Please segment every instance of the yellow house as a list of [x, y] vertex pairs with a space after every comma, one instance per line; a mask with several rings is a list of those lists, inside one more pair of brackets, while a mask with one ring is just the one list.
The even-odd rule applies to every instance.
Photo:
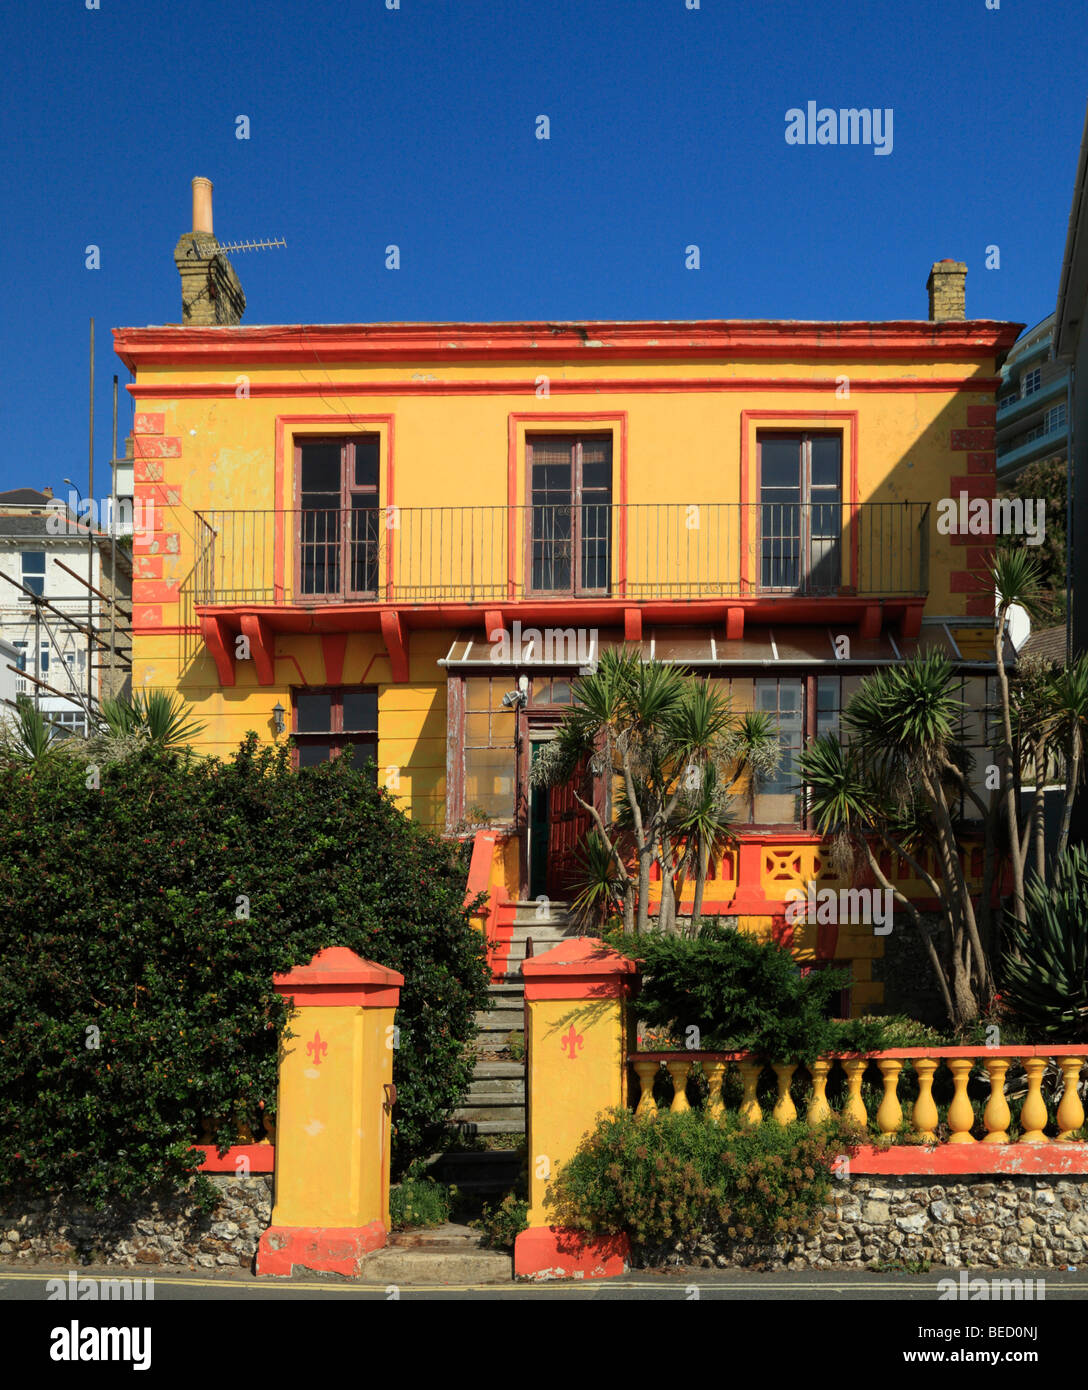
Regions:
[[[628, 642], [725, 683], [737, 709], [763, 709], [777, 718], [785, 755], [779, 773], [752, 798], [744, 840], [707, 885], [707, 906], [778, 930], [787, 889], [832, 878], [798, 809], [795, 756], [807, 738], [830, 729], [866, 671], [936, 644], [961, 667], [969, 705], [982, 706], [992, 644], [993, 596], [985, 590], [985, 541], [938, 524], [939, 504], [994, 496], [993, 397], [1001, 358], [1021, 326], [963, 317], [964, 265], [939, 261], [930, 273], [928, 320], [887, 322], [741, 321], [240, 326], [244, 295], [211, 230], [210, 189], [197, 188], [193, 230], [179, 241], [184, 323], [114, 330], [116, 352], [133, 375], [136, 496], [155, 503], [155, 528], [135, 542], [133, 685], [175, 688], [206, 723], [201, 749], [227, 756], [249, 729], [268, 740], [294, 734], [300, 764], [318, 762], [353, 744], [412, 817], [449, 834], [486, 824], [497, 836], [509, 898], [560, 897], [580, 825], [569, 796], [529, 789], [530, 758], [571, 701], [571, 678], [604, 644]], [[855, 1008], [880, 999], [868, 967], [882, 945], [862, 928], [800, 942], [808, 956], [855, 962]]]

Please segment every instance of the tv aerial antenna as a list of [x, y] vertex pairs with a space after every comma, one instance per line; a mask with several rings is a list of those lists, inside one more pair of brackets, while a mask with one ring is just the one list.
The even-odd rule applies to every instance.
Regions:
[[203, 258], [209, 259], [217, 253], [230, 253], [282, 248], [286, 248], [286, 239], [251, 240], [225, 243], [210, 241], [193, 236], [189, 254], [195, 252]]

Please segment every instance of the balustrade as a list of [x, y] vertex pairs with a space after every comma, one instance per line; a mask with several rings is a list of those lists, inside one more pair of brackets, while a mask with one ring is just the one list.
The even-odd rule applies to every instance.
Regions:
[[[882, 1093], [872, 1126], [881, 1136], [900, 1136], [907, 1126], [911, 1142], [938, 1143], [942, 1124], [933, 1089], [939, 1068], [946, 1068], [952, 1086], [942, 1127], [949, 1144], [1084, 1143], [1085, 1108], [1078, 1088], [1088, 1051], [1065, 1048], [900, 1049], [858, 1056], [824, 1057], [803, 1065], [792, 1062], [767, 1063], [748, 1054], [704, 1053], [636, 1053], [629, 1058], [640, 1087], [635, 1113], [641, 1120], [653, 1119], [659, 1108], [652, 1091], [662, 1067], [672, 1080], [673, 1096], [668, 1108], [673, 1114], [690, 1111], [687, 1084], [698, 1068], [707, 1084], [706, 1111], [719, 1122], [726, 1112], [723, 1089], [730, 1067], [736, 1067], [742, 1088], [737, 1115], [749, 1127], [771, 1121], [786, 1125], [799, 1118], [792, 1089], [796, 1075], [807, 1073], [812, 1087], [803, 1117], [811, 1127], [835, 1114], [827, 1095], [828, 1084], [839, 1068], [846, 1084], [837, 1114], [859, 1127], [869, 1129], [869, 1116], [862, 1089], [868, 1067], [873, 1064], [882, 1077]], [[1042, 1085], [1049, 1060], [1060, 1070], [1063, 1086], [1054, 1121], [1050, 1120]], [[1024, 1075], [1024, 1097], [1015, 1126], [1007, 1092], [1010, 1068]], [[774, 1104], [768, 1116], [759, 1100], [760, 1082], [768, 1069], [775, 1077]], [[971, 1098], [972, 1080], [988, 1088], [980, 1119], [977, 1111], [983, 1097]], [[917, 1092], [912, 1101], [904, 1094], [904, 1079], [913, 1077]]]

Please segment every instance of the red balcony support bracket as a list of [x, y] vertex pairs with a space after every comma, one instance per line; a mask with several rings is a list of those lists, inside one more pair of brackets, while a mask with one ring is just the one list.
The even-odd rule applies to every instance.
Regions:
[[407, 634], [399, 612], [394, 609], [383, 609], [380, 615], [381, 629], [390, 659], [394, 683], [407, 683], [409, 679], [409, 662]]
[[225, 619], [214, 615], [201, 615], [200, 620], [201, 631], [208, 650], [214, 660], [220, 685], [224, 687], [233, 687], [235, 683], [235, 674], [233, 658], [233, 639]]
[[726, 619], [726, 641], [738, 641], [743, 639], [745, 619], [745, 609], [738, 607], [732, 607], [727, 610]]
[[249, 639], [251, 653], [259, 683], [262, 687], [272, 685], [274, 680], [274, 655], [275, 639], [273, 631], [265, 621], [257, 614], [242, 614], [240, 621], [243, 634]]
[[903, 640], [916, 640], [920, 635], [922, 623], [923, 609], [921, 604], [908, 606], [905, 610], [899, 626], [900, 635]]
[[862, 614], [859, 631], [859, 636], [863, 639], [874, 639], [879, 638], [882, 625], [882, 611], [880, 605], [867, 605]]
[[624, 642], [642, 642], [642, 614], [641, 609], [634, 607], [627, 607], [623, 609], [624, 623]]
[[324, 634], [321, 638], [326, 684], [337, 687], [342, 683], [344, 662], [346, 653], [347, 638], [346, 634]]
[[494, 641], [501, 637], [504, 630], [504, 620], [501, 610], [486, 609], [484, 613], [484, 630], [488, 641]]

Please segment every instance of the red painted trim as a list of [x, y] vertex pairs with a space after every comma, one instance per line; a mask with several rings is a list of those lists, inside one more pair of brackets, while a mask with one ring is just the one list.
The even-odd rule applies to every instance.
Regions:
[[389, 654], [394, 683], [406, 683], [409, 679], [409, 662], [407, 633], [399, 611], [395, 609], [383, 608], [380, 615], [381, 632]]
[[[383, 604], [380, 600], [321, 605], [312, 609], [300, 604], [264, 605], [235, 603], [197, 606], [199, 617], [213, 615], [237, 628], [242, 612], [257, 612], [278, 632], [304, 633], [380, 631], [382, 613], [396, 613], [406, 629], [421, 628], [441, 629], [480, 625], [481, 617], [501, 627], [517, 616], [524, 624], [557, 620], [623, 628], [625, 611], [633, 602], [617, 597], [600, 596], [585, 598], [546, 597], [521, 600], [496, 608], [493, 601]], [[689, 625], [725, 623], [731, 610], [744, 612], [745, 622], [815, 624], [860, 622], [873, 601], [852, 596], [753, 596], [745, 598], [731, 597], [647, 600], [637, 602], [644, 623]], [[913, 608], [923, 609], [925, 596], [899, 596], [880, 600], [885, 620], [900, 620]]]
[[235, 683], [235, 676], [232, 651], [227, 645], [230, 639], [227, 616], [203, 613], [200, 616], [200, 628], [206, 645], [214, 660], [220, 685], [226, 687], [233, 687]]
[[849, 1158], [849, 1174], [924, 1175], [1025, 1175], [1029, 1174], [1054, 1175], [1088, 1174], [1088, 1144], [1071, 1142], [1038, 1144], [1013, 1143], [1004, 1145], [975, 1142], [927, 1147], [915, 1145], [898, 1145], [885, 1149], [865, 1146]]
[[275, 641], [273, 633], [267, 622], [259, 614], [243, 613], [240, 618], [241, 627], [244, 635], [249, 638], [251, 652], [259, 684], [264, 687], [274, 683]]
[[381, 1221], [373, 1221], [364, 1227], [352, 1228], [270, 1226], [260, 1236], [254, 1271], [259, 1275], [290, 1276], [297, 1270], [340, 1274], [347, 1277], [361, 1277], [365, 1272], [366, 1254], [385, 1246], [387, 1242], [386, 1228]]
[[321, 638], [326, 683], [332, 686], [342, 685], [344, 664], [348, 637], [347, 634], [323, 634]]
[[[550, 395], [730, 393], [784, 391], [834, 392], [839, 385], [836, 378], [734, 376], [730, 377], [622, 378], [588, 377], [551, 380]], [[535, 380], [488, 379], [459, 381], [417, 381], [409, 379], [335, 382], [334, 394], [340, 397], [447, 396], [536, 396]], [[850, 378], [851, 393], [944, 393], [969, 392], [992, 395], [1001, 383], [1000, 377], [973, 376], [964, 378], [944, 377]], [[235, 383], [172, 383], [166, 392], [160, 384], [129, 383], [126, 388], [135, 399], [219, 399], [235, 396]], [[302, 398], [330, 396], [329, 383], [286, 381], [250, 383], [250, 397]]]
[[522, 968], [526, 1001], [550, 999], [594, 999], [627, 997], [638, 968], [632, 960], [605, 946], [595, 937], [568, 938], [542, 954], [524, 961]]
[[642, 614], [640, 609], [636, 607], [628, 607], [623, 610], [624, 628], [624, 641], [635, 643], [642, 641]]
[[200, 1145], [192, 1146], [204, 1155], [200, 1167], [203, 1172], [237, 1173], [239, 1161], [245, 1160], [250, 1174], [269, 1174], [274, 1172], [275, 1147], [272, 1143], [231, 1146], [221, 1157], [216, 1146]]
[[273, 976], [273, 987], [282, 995], [307, 1004], [361, 1004], [366, 1007], [384, 1007], [399, 1002], [399, 989], [404, 981], [402, 975], [374, 962], [364, 960], [348, 948], [330, 947], [315, 953], [308, 965], [295, 967], [286, 973]]
[[630, 1244], [626, 1235], [590, 1238], [580, 1233], [553, 1226], [541, 1228], [531, 1228], [518, 1234], [515, 1241], [514, 1258], [514, 1275], [540, 1281], [564, 1278], [585, 1279], [620, 1276], [627, 1272]]
[[985, 359], [1013, 345], [1023, 325], [983, 320], [940, 322], [898, 321], [701, 321], [450, 323], [204, 327], [119, 328], [113, 331], [115, 351], [134, 374], [139, 366], [243, 361], [255, 364], [371, 361], [478, 360], [681, 360], [707, 357], [731, 360], [810, 358], [848, 360], [873, 360], [931, 357], [936, 361]]

